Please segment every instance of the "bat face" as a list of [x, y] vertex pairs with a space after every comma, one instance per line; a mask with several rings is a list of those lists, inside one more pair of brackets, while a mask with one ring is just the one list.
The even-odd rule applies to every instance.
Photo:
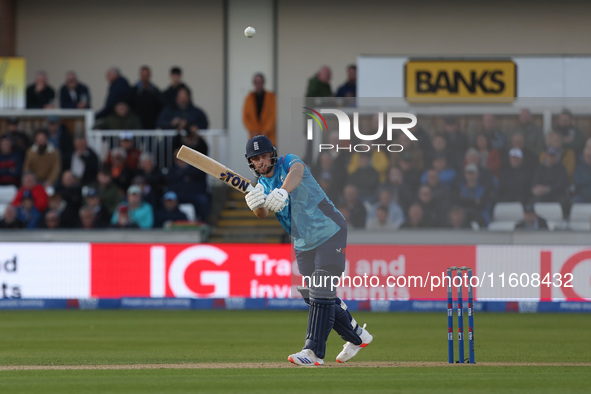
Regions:
[[249, 191], [249, 187], [252, 188], [251, 182], [244, 178], [239, 175], [228, 170], [221, 173], [219, 177], [220, 180], [235, 188], [236, 189], [245, 193]]

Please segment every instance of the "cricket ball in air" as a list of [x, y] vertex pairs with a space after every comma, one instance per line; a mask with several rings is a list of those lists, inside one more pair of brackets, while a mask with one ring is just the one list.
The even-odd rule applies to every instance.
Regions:
[[247, 38], [251, 38], [255, 35], [256, 31], [253, 27], [249, 26], [245, 29], [244, 34]]

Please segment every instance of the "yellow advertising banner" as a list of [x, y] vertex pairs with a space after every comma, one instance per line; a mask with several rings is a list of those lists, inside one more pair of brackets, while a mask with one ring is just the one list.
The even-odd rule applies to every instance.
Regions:
[[516, 86], [516, 64], [510, 60], [409, 60], [405, 66], [405, 96], [409, 102], [423, 103], [444, 103], [471, 102], [475, 103], [506, 102], [512, 102], [517, 95]]
[[26, 77], [26, 63], [25, 58], [9, 57], [0, 57], [0, 109], [25, 109]]

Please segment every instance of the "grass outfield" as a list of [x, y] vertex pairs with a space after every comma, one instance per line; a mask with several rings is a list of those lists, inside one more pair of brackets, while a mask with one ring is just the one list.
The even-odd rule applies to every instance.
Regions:
[[[476, 360], [479, 365], [447, 366], [446, 313], [354, 313], [360, 323], [366, 322], [375, 341], [348, 364], [340, 365], [333, 361], [344, 342], [333, 332], [327, 346], [326, 367], [304, 368], [290, 365], [286, 360], [287, 355], [300, 349], [304, 340], [307, 314], [303, 312], [245, 311], [6, 311], [0, 312], [0, 392], [15, 393], [94, 393], [251, 392], [343, 392], [354, 390], [361, 393], [382, 392], [466, 392], [504, 390], [546, 392], [587, 392], [591, 384], [591, 316], [584, 314], [479, 314], [475, 316]], [[94, 369], [67, 369], [23, 370], [24, 366], [48, 366], [54, 368], [81, 366]], [[256, 363], [257, 368], [240, 368], [244, 363]]]

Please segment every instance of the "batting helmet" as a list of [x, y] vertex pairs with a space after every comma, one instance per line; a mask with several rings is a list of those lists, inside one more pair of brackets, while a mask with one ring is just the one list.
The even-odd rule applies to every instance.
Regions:
[[269, 138], [263, 135], [257, 135], [248, 140], [246, 146], [246, 151], [245, 156], [248, 162], [249, 167], [254, 174], [258, 177], [262, 176], [255, 168], [253, 163], [251, 163], [250, 159], [255, 156], [266, 153], [272, 153], [271, 160], [271, 166], [267, 172], [268, 172], [273, 168], [277, 161], [277, 153], [276, 149], [273, 145]]

